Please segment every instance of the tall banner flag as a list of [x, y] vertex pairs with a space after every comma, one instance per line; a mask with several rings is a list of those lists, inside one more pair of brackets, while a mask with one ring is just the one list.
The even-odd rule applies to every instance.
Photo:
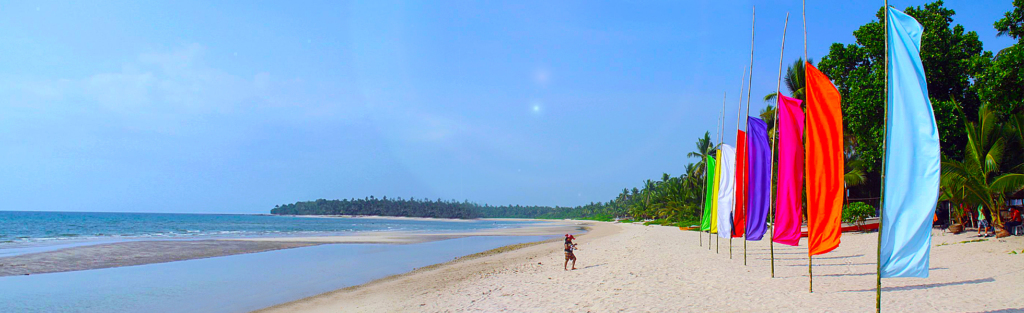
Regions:
[[804, 116], [801, 106], [802, 101], [794, 98], [778, 95], [778, 152], [777, 190], [774, 235], [773, 240], [778, 243], [793, 246], [798, 245], [801, 235], [804, 162], [804, 154], [802, 138], [804, 127]]
[[890, 7], [887, 11], [888, 45], [888, 109], [885, 155], [885, 172], [879, 258], [881, 277], [928, 277], [931, 225], [938, 197], [940, 174], [940, 143], [933, 111], [928, 96], [925, 72], [920, 56], [921, 37], [924, 29], [914, 18]]
[[718, 161], [716, 165], [716, 169], [714, 178], [714, 182], [712, 198], [713, 199], [711, 217], [711, 228], [710, 233], [718, 233], [718, 211], [719, 201], [718, 197], [719, 195], [721, 175], [722, 159], [722, 152], [720, 148], [716, 152], [716, 158]]
[[733, 237], [743, 237], [746, 222], [747, 188], [747, 170], [746, 135], [744, 131], [738, 129], [737, 134], [736, 164], [735, 203], [733, 226]]
[[771, 167], [771, 151], [768, 141], [767, 126], [765, 122], [758, 118], [748, 117], [747, 149], [748, 181], [748, 194], [746, 223], [745, 227], [747, 232], [746, 241], [760, 241], [767, 230], [767, 217], [769, 213]]
[[842, 207], [844, 184], [843, 130], [840, 94], [829, 78], [808, 62], [805, 66], [805, 90], [807, 98], [806, 155], [808, 235], [808, 251], [811, 256], [830, 252], [840, 244]]
[[731, 145], [722, 144], [720, 151], [721, 158], [719, 163], [720, 175], [719, 173], [720, 180], [718, 198], [718, 237], [729, 239], [732, 235], [731, 229], [732, 223], [732, 212], [734, 207], [735, 187], [735, 159], [736, 151]]
[[706, 186], [705, 203], [701, 221], [701, 231], [709, 231], [711, 228], [711, 209], [714, 202], [713, 196], [714, 176], [716, 165], [716, 161], [714, 157], [709, 154], [706, 158], [706, 163], [705, 180]]

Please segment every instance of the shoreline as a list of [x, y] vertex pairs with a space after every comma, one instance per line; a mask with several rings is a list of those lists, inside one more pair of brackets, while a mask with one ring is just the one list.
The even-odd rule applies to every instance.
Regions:
[[[836, 250], [813, 258], [813, 293], [808, 292], [808, 265], [806, 238], [797, 246], [774, 245], [775, 278], [770, 276], [771, 249], [766, 241], [748, 242], [745, 261], [742, 241], [714, 240], [709, 244], [707, 235], [672, 227], [592, 222], [594, 226], [587, 234], [579, 236], [578, 271], [566, 271], [556, 268], [563, 260], [559, 243], [547, 241], [505, 247], [396, 275], [255, 311], [261, 313], [292, 312], [351, 312], [528, 311], [550, 312], [665, 311], [863, 312], [874, 310], [877, 233], [843, 233], [842, 244]], [[1024, 237], [976, 238], [970, 233], [956, 234], [933, 231], [930, 278], [896, 278], [883, 280], [882, 306], [888, 310], [905, 312], [1024, 311], [1024, 300], [1013, 286], [1024, 279]], [[985, 300], [965, 304], [964, 298]]]
[[[298, 312], [335, 312], [341, 303], [345, 303], [345, 311], [404, 311], [421, 309], [417, 307], [381, 309], [379, 297], [392, 295], [392, 291], [397, 288], [404, 293], [399, 298], [407, 296], [409, 285], [418, 290], [412, 293], [421, 294], [426, 290], [443, 288], [455, 283], [470, 280], [475, 277], [479, 277], [493, 271], [495, 267], [508, 264], [512, 261], [524, 258], [532, 260], [548, 253], [551, 248], [543, 244], [554, 244], [562, 238], [555, 238], [546, 240], [510, 245], [461, 257], [454, 260], [418, 268], [408, 272], [385, 277], [362, 284], [348, 287], [293, 301], [280, 304], [254, 311], [254, 313]], [[585, 233], [577, 235], [579, 242], [587, 242], [620, 232], [621, 228], [618, 223], [585, 221], [588, 225]]]
[[473, 231], [442, 233], [424, 232], [359, 232], [343, 235], [291, 237], [256, 237], [201, 239], [142, 240], [78, 245], [59, 249], [0, 257], [0, 277], [77, 271], [182, 261], [296, 248], [327, 244], [410, 244], [477, 236], [540, 236], [559, 235], [563, 233], [578, 233], [584, 223], [558, 221], [523, 227], [488, 229]]

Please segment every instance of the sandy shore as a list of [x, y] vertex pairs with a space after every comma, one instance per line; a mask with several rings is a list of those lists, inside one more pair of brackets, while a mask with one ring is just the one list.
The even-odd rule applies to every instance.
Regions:
[[437, 233], [413, 232], [358, 232], [348, 235], [332, 236], [281, 237], [237, 238], [232, 239], [198, 240], [132, 241], [72, 247], [56, 250], [0, 258], [0, 277], [16, 275], [37, 274], [107, 268], [169, 262], [295, 248], [321, 244], [356, 243], [408, 244], [473, 236], [542, 236], [581, 232], [584, 222], [550, 221], [539, 225], [515, 228], [493, 229], [465, 232]]
[[[550, 242], [483, 254], [265, 309], [259, 312], [382, 312], [415, 311], [437, 312], [460, 311], [600, 312], [759, 311], [782, 312], [871, 312], [875, 305], [875, 268], [877, 234], [846, 233], [838, 250], [814, 258], [814, 293], [808, 293], [808, 271], [805, 238], [799, 247], [775, 246], [775, 278], [770, 277], [769, 247], [766, 241], [748, 243], [746, 267], [743, 261], [743, 246], [741, 240], [734, 240], [731, 260], [727, 240], [718, 241], [718, 252], [709, 249], [706, 234], [702, 247], [698, 245], [698, 233], [671, 227], [595, 223], [593, 230], [579, 238], [578, 271], [562, 271], [561, 242]], [[972, 234], [954, 235], [934, 232], [930, 278], [896, 278], [883, 280], [883, 309], [893, 312], [1024, 312], [1024, 236], [975, 242]]]

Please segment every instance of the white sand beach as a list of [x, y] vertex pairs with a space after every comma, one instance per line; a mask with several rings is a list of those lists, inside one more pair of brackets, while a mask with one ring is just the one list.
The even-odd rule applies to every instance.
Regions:
[[[717, 254], [713, 245], [709, 251], [706, 233], [698, 247], [698, 233], [671, 227], [605, 223], [593, 223], [593, 230], [579, 237], [578, 270], [564, 272], [561, 241], [547, 242], [509, 251], [494, 251], [336, 291], [264, 309], [258, 312], [459, 312], [463, 311], [578, 312], [867, 312], [875, 310], [875, 268], [877, 233], [844, 233], [839, 249], [814, 258], [814, 293], [808, 293], [808, 272], [805, 240], [797, 247], [775, 245], [775, 278], [770, 277], [769, 247], [767, 241], [748, 243], [747, 266], [743, 265], [743, 245], [739, 239], [733, 240], [731, 260], [727, 240], [719, 241]], [[933, 235], [930, 278], [896, 278], [883, 280], [882, 307], [889, 312], [1024, 312], [1024, 237], [990, 238], [981, 242], [964, 242], [976, 239], [973, 233], [953, 235], [936, 231]]]

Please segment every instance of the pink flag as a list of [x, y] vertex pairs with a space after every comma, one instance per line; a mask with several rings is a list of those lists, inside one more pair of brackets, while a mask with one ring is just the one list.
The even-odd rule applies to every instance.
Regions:
[[777, 188], [776, 215], [773, 240], [778, 243], [794, 246], [798, 245], [801, 234], [802, 217], [801, 213], [802, 191], [804, 168], [804, 153], [802, 139], [804, 124], [804, 115], [800, 106], [802, 101], [800, 100], [779, 95], [778, 128], [776, 132], [779, 141], [778, 150], [779, 151]]

